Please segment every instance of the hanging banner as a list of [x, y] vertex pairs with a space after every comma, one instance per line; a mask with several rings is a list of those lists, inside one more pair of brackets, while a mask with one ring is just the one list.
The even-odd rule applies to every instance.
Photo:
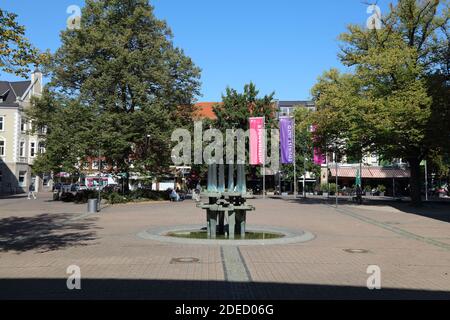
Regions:
[[314, 148], [314, 164], [319, 165], [325, 164], [326, 162], [325, 155], [323, 154], [319, 148]]
[[279, 124], [280, 126], [280, 138], [281, 156], [281, 160], [282, 164], [293, 164], [294, 162], [294, 120], [289, 117], [282, 117]]
[[[325, 156], [319, 148], [315, 147], [314, 150], [314, 164], [319, 165], [327, 164], [326, 163], [326, 158]], [[315, 132], [317, 127], [316, 125], [312, 125], [309, 130], [313, 133]]]
[[264, 155], [265, 151], [264, 148], [265, 144], [264, 139], [264, 128], [265, 130], [264, 118], [260, 117], [260, 118], [249, 118], [250, 130], [250, 165], [264, 165]]

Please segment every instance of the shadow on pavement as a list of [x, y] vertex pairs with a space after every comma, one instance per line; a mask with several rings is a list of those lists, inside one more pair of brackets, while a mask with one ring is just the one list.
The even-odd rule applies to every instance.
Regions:
[[70, 221], [69, 219], [74, 217], [74, 214], [60, 213], [51, 214], [45, 213], [36, 216], [28, 217], [11, 217], [0, 219], [0, 252], [15, 251], [20, 253], [32, 250], [37, 250], [43, 252], [48, 251], [52, 251], [72, 246], [89, 245], [87, 243], [96, 239], [96, 234], [94, 224], [95, 219], [85, 219], [77, 221]]
[[27, 194], [20, 194], [18, 195], [14, 195], [4, 196], [0, 196], [0, 200], [18, 199], [23, 199], [27, 198]]
[[375, 300], [386, 299], [391, 300], [450, 299], [450, 292], [398, 289], [369, 290], [362, 287], [306, 284], [260, 283], [241, 283], [225, 282], [158, 280], [120, 280], [98, 279], [81, 279], [81, 290], [68, 290], [66, 286], [66, 279], [0, 279], [0, 299], [4, 300], [21, 299], [134, 299], [157, 300], [165, 299], [170, 300], [219, 300], [223, 299], [232, 300], [259, 300], [263, 299], [284, 300], [306, 300], [310, 299], [337, 300], [349, 299], [354, 300]]
[[[406, 202], [391, 200], [393, 201], [383, 200], [385, 201], [365, 199], [362, 205], [358, 205], [351, 201], [351, 199], [340, 198], [338, 203], [341, 205], [352, 205], [355, 209], [360, 208], [364, 209], [364, 206], [381, 207], [389, 206], [402, 212], [421, 216], [445, 222], [450, 223], [450, 203], [446, 202], [434, 202], [424, 203], [422, 207], [413, 207], [410, 203]], [[272, 198], [274, 199], [287, 201], [294, 203], [309, 205], [318, 205], [316, 204], [335, 206], [335, 198], [331, 197], [329, 199], [311, 198], [286, 199], [276, 198]]]

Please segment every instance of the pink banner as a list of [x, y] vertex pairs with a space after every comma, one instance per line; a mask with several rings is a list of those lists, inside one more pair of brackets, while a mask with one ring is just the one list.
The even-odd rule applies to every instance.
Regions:
[[325, 155], [323, 154], [319, 148], [314, 148], [314, 164], [319, 165], [325, 164], [326, 162]]
[[265, 146], [264, 139], [264, 128], [265, 130], [264, 118], [260, 117], [260, 118], [249, 118], [250, 130], [250, 165], [264, 165], [264, 152], [265, 154], [264, 147]]
[[[319, 165], [325, 164], [326, 162], [326, 158], [325, 156], [320, 149], [321, 148], [315, 147], [314, 148], [314, 164]], [[313, 134], [316, 131], [317, 127], [316, 125], [312, 125], [310, 130]]]

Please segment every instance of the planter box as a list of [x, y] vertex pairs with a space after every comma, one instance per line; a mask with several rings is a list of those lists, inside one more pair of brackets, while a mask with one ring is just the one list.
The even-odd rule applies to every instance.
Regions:
[[328, 197], [329, 195], [329, 193], [325, 193], [324, 191], [323, 195], [324, 197]]
[[385, 192], [380, 192], [379, 196], [380, 195], [382, 197], [386, 196], [385, 195]]
[[366, 197], [371, 196], [371, 192], [365, 192], [365, 195]]

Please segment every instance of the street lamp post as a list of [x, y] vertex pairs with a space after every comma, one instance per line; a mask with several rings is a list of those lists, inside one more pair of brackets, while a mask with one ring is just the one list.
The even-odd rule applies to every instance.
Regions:
[[101, 174], [101, 162], [102, 164], [101, 157], [101, 150], [99, 145], [98, 154], [98, 159], [99, 175], [98, 192], [98, 198], [97, 211], [100, 212], [101, 210]]

